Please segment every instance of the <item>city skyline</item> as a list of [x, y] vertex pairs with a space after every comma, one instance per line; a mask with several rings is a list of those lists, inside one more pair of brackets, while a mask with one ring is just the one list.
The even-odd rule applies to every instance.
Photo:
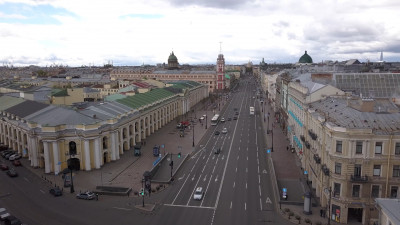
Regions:
[[397, 12], [400, 8], [400, 3], [392, 0], [378, 1], [333, 1], [313, 2], [308, 0], [300, 2], [291, 0], [283, 2], [250, 0], [246, 1], [233, 0], [213, 1], [186, 1], [180, 0], [158, 1], [138, 1], [120, 0], [110, 3], [106, 1], [87, 2], [58, 0], [0, 0], [0, 30], [1, 42], [0, 62], [5, 65], [25, 66], [29, 65], [48, 66], [53, 64], [74, 66], [89, 65], [99, 66], [111, 62], [116, 66], [167, 63], [168, 56], [173, 50], [180, 64], [215, 64], [221, 47], [227, 64], [243, 64], [248, 62], [259, 63], [263, 57], [266, 63], [296, 63], [306, 50], [316, 63], [327, 60], [340, 61], [351, 59], [357, 59], [361, 61], [379, 61], [382, 51], [384, 61], [400, 61], [400, 27], [395, 25], [400, 17]]

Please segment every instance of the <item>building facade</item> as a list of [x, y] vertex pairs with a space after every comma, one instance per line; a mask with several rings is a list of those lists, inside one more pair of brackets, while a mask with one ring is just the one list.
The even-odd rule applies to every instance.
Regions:
[[98, 169], [107, 162], [118, 160], [122, 154], [177, 117], [190, 111], [191, 107], [208, 96], [208, 91], [206, 86], [193, 82], [182, 82], [169, 87], [150, 91], [143, 94], [139, 94], [112, 102], [92, 103], [86, 107], [83, 106], [77, 110], [24, 100], [19, 102], [17, 98], [5, 96], [0, 97], [1, 101], [5, 103], [0, 106], [0, 141], [29, 159], [32, 167], [43, 168], [45, 173], [53, 173], [57, 174], [67, 168], [68, 164], [74, 164], [76, 169], [89, 171], [93, 169]]

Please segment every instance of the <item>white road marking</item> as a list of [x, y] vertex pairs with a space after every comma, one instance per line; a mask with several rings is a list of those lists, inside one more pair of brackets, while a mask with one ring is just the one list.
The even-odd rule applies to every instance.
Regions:
[[207, 174], [206, 174], [203, 180], [204, 181], [206, 181], [207, 177]]
[[178, 178], [178, 180], [180, 180], [184, 178], [185, 174], [183, 176]]
[[246, 190], [247, 188], [247, 181], [246, 183]]
[[122, 210], [129, 211], [133, 210], [128, 208], [113, 207], [111, 208]]
[[237, 166], [236, 168], [236, 173], [237, 171]]
[[247, 206], [245, 202], [245, 206], [244, 204], [245, 208], [245, 210], [247, 210]]
[[233, 184], [233, 188], [235, 188], [235, 181]]
[[268, 204], [272, 204], [272, 202], [269, 197], [267, 197], [266, 202]]
[[260, 185], [260, 175], [258, 173], [258, 177], [259, 183]]
[[237, 160], [239, 160], [239, 156], [237, 156]]
[[208, 192], [207, 191], [210, 183], [212, 179], [212, 174], [210, 178], [210, 179], [207, 185], [206, 189], [204, 193], [203, 199], [201, 201], [201, 205], [199, 206], [202, 206], [204, 202], [203, 200], [204, 200]]
[[248, 156], [247, 159], [248, 161]]
[[215, 182], [219, 181], [218, 180], [218, 173], [215, 179]]
[[200, 206], [184, 205], [179, 205], [167, 204], [163, 204], [166, 206], [178, 207], [191, 208], [195, 208], [210, 209], [215, 209], [215, 207], [208, 207]]
[[262, 201], [260, 197], [260, 208], [262, 212]]
[[42, 190], [39, 191], [42, 192], [44, 194], [46, 193]]
[[232, 200], [230, 204], [230, 209], [232, 209]]
[[25, 177], [24, 176], [24, 180], [28, 182], [31, 182]]
[[259, 184], [259, 192], [261, 198], [261, 186]]
[[195, 178], [195, 174], [192, 178], [192, 182]]
[[267, 174], [267, 172], [265, 168], [262, 173], [265, 174]]
[[246, 168], [246, 174], [248, 172], [248, 168]]

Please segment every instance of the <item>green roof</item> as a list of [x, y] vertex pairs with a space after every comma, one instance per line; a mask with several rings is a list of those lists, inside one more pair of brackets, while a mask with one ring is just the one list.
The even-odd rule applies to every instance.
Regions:
[[67, 89], [52, 89], [51, 94], [51, 96], [58, 97], [68, 96], [68, 92]]
[[227, 74], [225, 74], [225, 78], [228, 79], [232, 78]]
[[300, 63], [313, 63], [313, 61], [311, 57], [307, 54], [307, 52], [306, 50], [304, 55], [300, 57], [299, 62]]
[[0, 107], [0, 111], [5, 110], [21, 103], [25, 101], [23, 98], [19, 98], [8, 96], [0, 96], [0, 103], [1, 101]]
[[155, 89], [141, 94], [137, 94], [133, 96], [129, 96], [125, 98], [121, 99], [117, 99], [116, 101], [129, 107], [135, 109], [137, 109], [144, 106], [160, 100], [171, 96], [175, 94], [163, 88], [161, 89], [162, 88], [158, 89]]

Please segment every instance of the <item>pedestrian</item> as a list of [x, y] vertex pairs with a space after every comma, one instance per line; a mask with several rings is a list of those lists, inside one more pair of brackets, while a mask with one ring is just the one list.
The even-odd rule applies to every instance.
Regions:
[[287, 152], [289, 148], [287, 145]]
[[323, 215], [323, 209], [320, 209], [320, 217], [324, 216]]
[[98, 193], [96, 193], [96, 201], [98, 201]]

